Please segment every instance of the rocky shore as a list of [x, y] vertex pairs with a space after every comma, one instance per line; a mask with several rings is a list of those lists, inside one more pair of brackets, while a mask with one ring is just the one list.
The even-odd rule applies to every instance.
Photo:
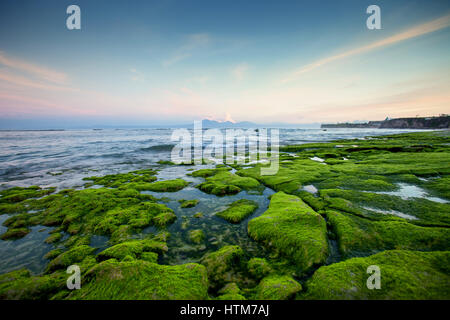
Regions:
[[[35, 225], [50, 229], [49, 237], [44, 241], [54, 247], [45, 255], [48, 263], [43, 273], [35, 275], [24, 268], [0, 275], [0, 299], [224, 299], [228, 300], [269, 299], [450, 299], [450, 154], [450, 131], [441, 131], [372, 137], [362, 139], [284, 146], [281, 150], [279, 172], [271, 176], [260, 176], [261, 164], [240, 166], [220, 166], [192, 171], [185, 165], [188, 176], [202, 179], [198, 184], [183, 179], [159, 180], [156, 173], [162, 168], [175, 166], [167, 162], [155, 167], [125, 173], [86, 178], [86, 183], [82, 188], [61, 190], [36, 186], [25, 188], [16, 187], [0, 191], [0, 214], [9, 216], [2, 224], [8, 229], [0, 235], [1, 241], [16, 241], [27, 236]], [[255, 214], [258, 204], [250, 199], [235, 200], [226, 207], [199, 213], [196, 208], [202, 200], [194, 197], [177, 200], [182, 217], [168, 206], [168, 198], [189, 187], [218, 199], [238, 194], [263, 195], [266, 189], [273, 189], [268, 207], [260, 214]], [[213, 238], [210, 223], [200, 223], [209, 216], [232, 225], [247, 227], [246, 241], [261, 246], [262, 251], [248, 251], [242, 244]], [[171, 244], [171, 226], [182, 220], [180, 233], [186, 236], [179, 240], [189, 244], [202, 257], [183, 264], [166, 264], [164, 258], [178, 249]], [[371, 290], [366, 286], [367, 268], [376, 264], [382, 271], [382, 289]], [[81, 290], [68, 290], [66, 268], [77, 264], [81, 271]], [[107, 247], [97, 251], [91, 245], [92, 237], [101, 236], [107, 238]], [[205, 246], [207, 241], [218, 243], [218, 250]], [[153, 228], [151, 232], [143, 234], [142, 229]]]

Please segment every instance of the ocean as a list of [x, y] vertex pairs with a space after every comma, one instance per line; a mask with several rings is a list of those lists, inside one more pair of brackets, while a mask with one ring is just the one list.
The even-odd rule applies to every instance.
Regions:
[[[170, 198], [164, 204], [173, 210], [178, 218], [167, 230], [171, 235], [168, 241], [169, 252], [160, 258], [160, 263], [169, 264], [179, 264], [189, 262], [198, 262], [206, 252], [213, 251], [227, 244], [236, 244], [254, 255], [265, 255], [265, 249], [247, 236], [247, 222], [267, 210], [270, 195], [275, 192], [269, 188], [265, 188], [259, 195], [243, 191], [233, 196], [219, 197], [201, 192], [195, 186], [204, 180], [187, 175], [193, 170], [208, 167], [197, 165], [170, 166], [158, 165], [159, 160], [170, 160], [170, 154], [175, 142], [171, 141], [172, 129], [104, 129], [98, 130], [24, 131], [0, 131], [0, 189], [18, 186], [25, 187], [33, 185], [44, 187], [55, 187], [59, 190], [69, 188], [83, 188], [85, 177], [124, 172], [155, 166], [158, 170], [157, 176], [158, 180], [181, 178], [192, 183], [178, 192], [166, 193], [144, 192], [155, 196]], [[53, 228], [42, 226], [34, 226], [29, 234], [23, 238], [13, 241], [0, 241], [0, 274], [25, 267], [37, 275], [44, 270], [48, 261], [43, 256], [55, 247], [44, 242]], [[362, 139], [369, 136], [408, 132], [412, 130], [372, 129], [280, 129], [280, 145], [298, 144], [314, 142], [323, 142], [340, 139]], [[235, 225], [215, 216], [217, 212], [225, 209], [232, 202], [244, 198], [255, 201], [258, 205], [258, 209], [242, 223]], [[206, 244], [200, 246], [191, 244], [188, 238], [188, 230], [201, 229], [206, 233]], [[94, 236], [91, 240], [91, 245], [100, 251], [108, 246], [108, 237]], [[199, 199], [199, 204], [193, 208], [181, 209], [178, 200]], [[151, 226], [133, 236], [140, 239], [150, 233], [156, 233], [157, 229]], [[1, 225], [9, 216], [0, 212], [0, 235], [8, 229]], [[205, 214], [202, 219], [192, 219], [193, 215], [198, 212]]]

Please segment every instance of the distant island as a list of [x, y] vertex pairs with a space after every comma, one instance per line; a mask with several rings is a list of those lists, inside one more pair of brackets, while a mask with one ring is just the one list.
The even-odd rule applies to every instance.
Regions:
[[386, 119], [382, 121], [371, 121], [364, 123], [348, 123], [326, 124], [322, 124], [320, 128], [369, 128], [392, 129], [449, 129], [450, 115], [445, 114], [440, 116], [430, 117], [399, 118], [393, 119], [386, 118]]

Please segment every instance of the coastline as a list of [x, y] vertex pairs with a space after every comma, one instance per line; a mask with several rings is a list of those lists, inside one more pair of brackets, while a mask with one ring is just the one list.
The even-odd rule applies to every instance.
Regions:
[[[85, 188], [57, 191], [47, 188], [14, 188], [0, 191], [1, 212], [9, 216], [2, 224], [9, 229], [0, 235], [4, 241], [20, 241], [35, 228], [49, 228], [49, 237], [44, 241], [54, 249], [46, 253], [47, 264], [43, 273], [37, 276], [21, 269], [0, 275], [0, 299], [290, 299], [450, 299], [445, 284], [449, 282], [448, 266], [450, 261], [449, 179], [450, 139], [449, 131], [435, 131], [286, 146], [281, 148], [279, 172], [273, 176], [259, 176], [259, 165], [206, 167], [198, 170], [189, 167], [164, 164], [147, 169], [86, 179]], [[377, 263], [386, 271], [382, 290], [369, 290], [365, 285], [365, 266]], [[79, 264], [84, 281], [81, 290], [71, 291], [66, 288], [66, 267]], [[157, 171], [180, 168], [185, 171], [181, 179], [176, 169], [172, 179], [160, 180]], [[247, 212], [236, 212], [240, 207], [231, 205], [242, 198], [253, 202]], [[90, 247], [93, 235], [107, 237], [100, 250]], [[232, 216], [232, 223], [215, 215], [223, 211], [222, 217]], [[230, 234], [219, 239], [225, 225]], [[175, 252], [175, 259], [166, 258]], [[201, 208], [202, 216], [195, 217]], [[197, 203], [183, 204], [198, 199]], [[141, 281], [134, 280], [138, 273]], [[405, 289], [406, 284], [415, 290]]]

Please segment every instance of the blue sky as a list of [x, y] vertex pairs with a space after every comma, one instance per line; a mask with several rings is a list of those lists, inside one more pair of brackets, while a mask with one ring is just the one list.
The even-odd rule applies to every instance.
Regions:
[[[396, 117], [448, 113], [450, 104], [450, 3], [446, 1], [105, 1], [30, 1], [0, 1], [0, 127], [18, 122], [31, 126], [39, 123], [106, 124], [174, 124], [205, 118], [218, 120], [303, 123], [383, 119], [387, 116]], [[66, 27], [66, 7], [75, 3], [81, 7], [82, 29], [69, 31]], [[372, 3], [381, 7], [382, 30], [367, 30], [366, 25], [366, 9]]]

